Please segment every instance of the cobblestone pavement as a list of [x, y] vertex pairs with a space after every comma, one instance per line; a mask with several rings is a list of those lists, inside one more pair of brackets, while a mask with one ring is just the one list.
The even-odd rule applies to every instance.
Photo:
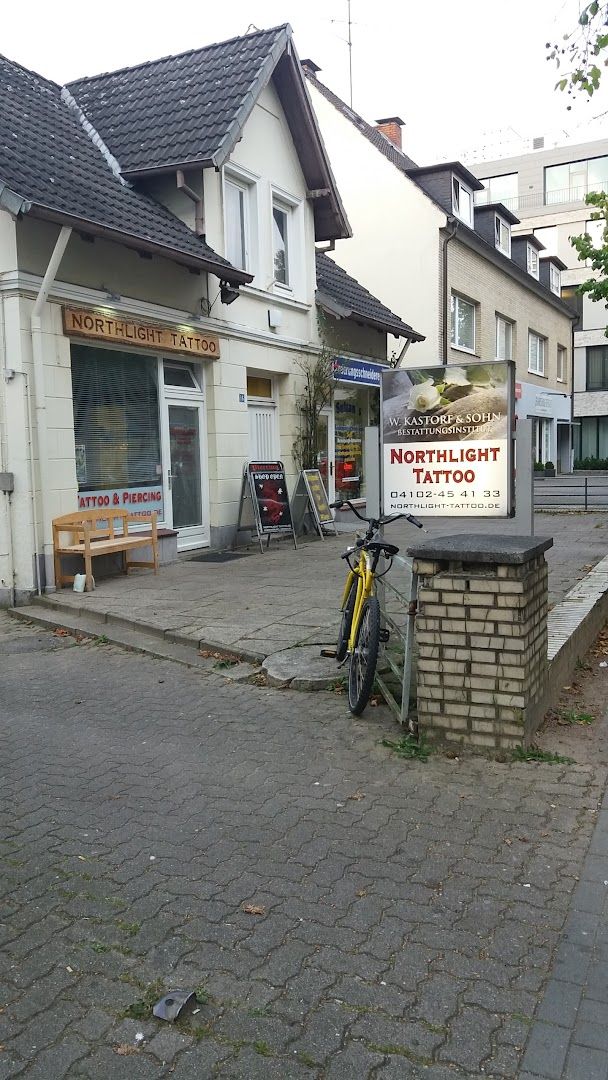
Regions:
[[[0, 812], [3, 922], [0, 926], [0, 1078], [161, 1080], [296, 1080], [454, 1080], [470, 1076], [515, 1077], [590, 841], [606, 777], [604, 769], [432, 757], [427, 763], [398, 760], [379, 740], [396, 729], [381, 708], [353, 721], [338, 694], [305, 695], [227, 683], [212, 665], [203, 674], [98, 643], [81, 644], [0, 618]], [[147, 1004], [175, 986], [199, 988], [204, 1004], [183, 1029], [149, 1018]]]

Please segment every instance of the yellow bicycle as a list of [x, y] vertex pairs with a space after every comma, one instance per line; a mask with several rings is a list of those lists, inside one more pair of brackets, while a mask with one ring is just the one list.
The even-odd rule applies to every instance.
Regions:
[[[350, 711], [354, 715], [360, 715], [367, 704], [374, 682], [380, 642], [388, 640], [388, 630], [381, 627], [380, 608], [374, 585], [375, 579], [383, 576], [390, 570], [393, 558], [398, 552], [399, 548], [376, 537], [383, 526], [402, 518], [418, 528], [423, 528], [423, 524], [411, 515], [398, 514], [383, 518], [368, 518], [361, 515], [349, 500], [331, 504], [333, 508], [349, 507], [357, 517], [368, 525], [365, 535], [359, 539], [342, 554], [349, 567], [341, 604], [342, 615], [335, 653], [337, 661], [341, 664], [349, 660], [348, 697]], [[390, 560], [385, 570], [379, 574], [377, 568], [381, 555]], [[357, 552], [357, 561], [353, 563], [352, 558]]]

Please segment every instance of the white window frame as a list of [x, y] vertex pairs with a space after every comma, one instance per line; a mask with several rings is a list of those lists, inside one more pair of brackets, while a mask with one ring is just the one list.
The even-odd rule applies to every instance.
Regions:
[[557, 373], [556, 377], [558, 382], [563, 383], [566, 381], [566, 368], [567, 350], [565, 346], [557, 345], [557, 360], [556, 371]]
[[539, 280], [539, 254], [537, 249], [529, 242], [527, 245], [527, 272], [536, 279]]
[[[546, 338], [532, 330], [528, 330], [528, 372], [540, 376], [545, 376], [546, 348], [547, 341]], [[533, 360], [533, 354], [532, 345], [536, 341], [536, 358]]]
[[510, 225], [498, 213], [495, 217], [495, 247], [509, 258], [511, 255], [511, 232]]
[[[498, 314], [496, 314], [495, 356], [497, 360], [512, 360], [513, 354], [513, 322]], [[499, 347], [499, 328], [501, 324], [505, 327], [505, 333], [504, 337], [505, 343], [505, 355], [501, 355]]]
[[224, 247], [225, 257], [231, 261], [228, 249], [228, 229], [226, 187], [230, 185], [242, 193], [243, 223], [243, 233], [245, 253], [245, 267], [237, 267], [255, 275], [258, 269], [257, 184], [259, 177], [239, 167], [231, 165], [224, 169], [223, 175], [224, 195], [223, 199], [224, 221]]
[[[451, 344], [453, 348], [475, 355], [476, 327], [476, 311], [477, 305], [472, 301], [466, 299], [453, 291], [451, 295]], [[466, 344], [461, 344], [457, 339], [458, 313], [458, 308], [460, 304], [464, 304], [471, 308], [473, 312], [473, 340], [472, 347]]]
[[[454, 174], [452, 174], [452, 206], [454, 214], [467, 225], [472, 228], [473, 226], [473, 191]], [[464, 193], [468, 199], [468, 214], [463, 210], [461, 194]]]
[[561, 274], [559, 269], [555, 264], [550, 262], [549, 265], [549, 271], [550, 289], [556, 296], [561, 296]]
[[[270, 217], [271, 243], [270, 247], [272, 283], [273, 290], [282, 295], [295, 297], [301, 297], [304, 291], [304, 242], [302, 224], [302, 201], [284, 191], [272, 186], [271, 192]], [[286, 215], [287, 235], [287, 284], [277, 280], [275, 276], [274, 257], [274, 211], [275, 207]]]

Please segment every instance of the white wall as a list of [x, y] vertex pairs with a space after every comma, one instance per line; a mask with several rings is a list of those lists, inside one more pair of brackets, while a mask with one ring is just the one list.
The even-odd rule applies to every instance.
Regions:
[[427, 338], [424, 342], [416, 344], [410, 355], [418, 364], [436, 363], [440, 344], [439, 304], [440, 276], [439, 266], [440, 244], [438, 231], [446, 222], [446, 215], [383, 155], [309, 83], [311, 96], [336, 179], [354, 235], [352, 239], [338, 242], [332, 257], [393, 311]]

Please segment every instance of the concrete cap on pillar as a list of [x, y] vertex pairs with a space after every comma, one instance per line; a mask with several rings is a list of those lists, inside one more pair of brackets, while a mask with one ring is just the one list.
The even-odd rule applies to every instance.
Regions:
[[442, 560], [477, 563], [521, 565], [532, 560], [553, 546], [553, 539], [549, 537], [542, 538], [526, 536], [517, 536], [498, 533], [494, 534], [474, 534], [456, 535], [434, 538], [408, 547], [407, 554], [411, 557], [431, 561]]

